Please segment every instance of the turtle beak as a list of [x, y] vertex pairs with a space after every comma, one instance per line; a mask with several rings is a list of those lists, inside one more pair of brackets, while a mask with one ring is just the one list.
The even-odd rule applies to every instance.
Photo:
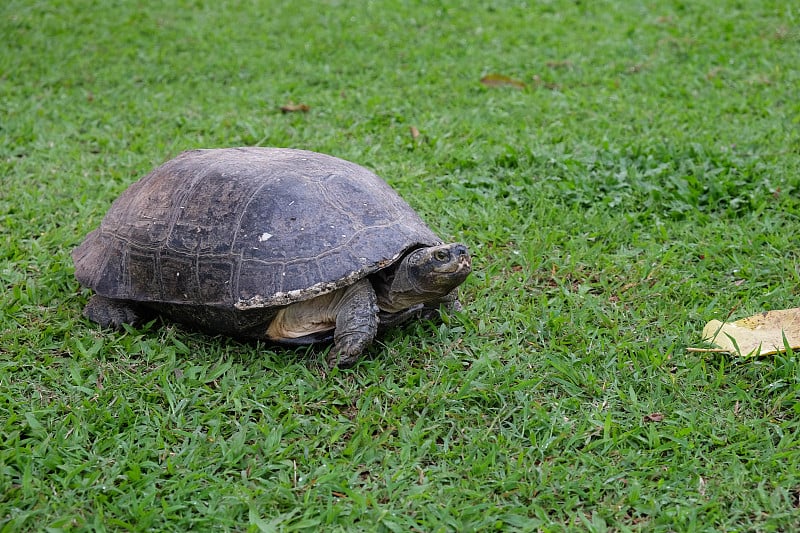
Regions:
[[461, 244], [456, 244], [453, 248], [452, 252], [456, 256], [457, 266], [457, 271], [463, 273], [466, 277], [471, 271], [471, 258], [465, 245]]

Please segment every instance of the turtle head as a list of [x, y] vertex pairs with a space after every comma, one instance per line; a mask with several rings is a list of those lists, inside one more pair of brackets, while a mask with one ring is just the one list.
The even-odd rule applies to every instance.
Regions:
[[420, 304], [436, 301], [446, 296], [465, 280], [471, 271], [471, 259], [466, 246], [458, 242], [415, 249], [406, 255], [397, 265], [391, 278], [387, 279], [385, 285], [377, 290], [380, 308], [385, 311], [394, 312]]
[[442, 296], [447, 294], [464, 281], [471, 271], [471, 259], [465, 245], [458, 243], [453, 243], [417, 249], [408, 254], [401, 262], [397, 269], [403, 268], [409, 282], [425, 293]]

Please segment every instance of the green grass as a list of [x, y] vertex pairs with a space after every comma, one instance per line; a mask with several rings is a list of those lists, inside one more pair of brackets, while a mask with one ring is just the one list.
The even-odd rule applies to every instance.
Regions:
[[[0, 6], [0, 496], [0, 531], [154, 530], [319, 531], [791, 531], [800, 528], [800, 364], [795, 353], [756, 360], [690, 353], [706, 320], [800, 305], [800, 12], [792, 2], [773, 0], [474, 2], [285, 2], [44, 2], [8, 0]], [[463, 288], [464, 311], [439, 324], [414, 324], [384, 337], [354, 370], [323, 372], [324, 353], [274, 350], [156, 324], [119, 333], [100, 331], [79, 315], [89, 293], [75, 282], [69, 253], [100, 220], [112, 200], [140, 175], [186, 148], [255, 145], [308, 148], [356, 161], [385, 177], [444, 238], [465, 241], [474, 255], [474, 272]], [[478, 80], [494, 72], [525, 82], [524, 90], [484, 87]], [[280, 105], [306, 103], [309, 113], [281, 114]]]

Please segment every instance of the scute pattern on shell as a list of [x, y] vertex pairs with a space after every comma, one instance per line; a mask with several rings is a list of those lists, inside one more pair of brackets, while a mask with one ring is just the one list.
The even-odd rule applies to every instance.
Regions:
[[77, 279], [104, 297], [140, 301], [206, 305], [247, 309], [289, 304], [340, 288], [393, 263], [410, 248], [442, 243], [406, 202], [378, 176], [358, 165], [331, 156], [295, 149], [269, 148], [236, 148], [188, 151], [169, 161], [129, 187], [114, 203], [98, 228], [73, 252]]

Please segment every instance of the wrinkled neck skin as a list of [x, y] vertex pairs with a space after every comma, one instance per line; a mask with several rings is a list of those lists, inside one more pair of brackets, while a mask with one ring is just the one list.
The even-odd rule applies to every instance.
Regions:
[[440, 295], [438, 291], [427, 291], [416, 283], [414, 277], [409, 275], [408, 263], [404, 259], [397, 267], [393, 273], [388, 275], [381, 285], [380, 289], [376, 289], [380, 309], [386, 312], [395, 313], [435, 298]]
[[378, 298], [378, 305], [384, 312], [395, 313], [428, 303], [434, 303], [449, 295], [471, 272], [471, 261], [466, 247], [459, 243], [448, 243], [413, 250], [397, 263], [395, 269], [388, 269], [379, 273], [373, 279], [373, 285]]

